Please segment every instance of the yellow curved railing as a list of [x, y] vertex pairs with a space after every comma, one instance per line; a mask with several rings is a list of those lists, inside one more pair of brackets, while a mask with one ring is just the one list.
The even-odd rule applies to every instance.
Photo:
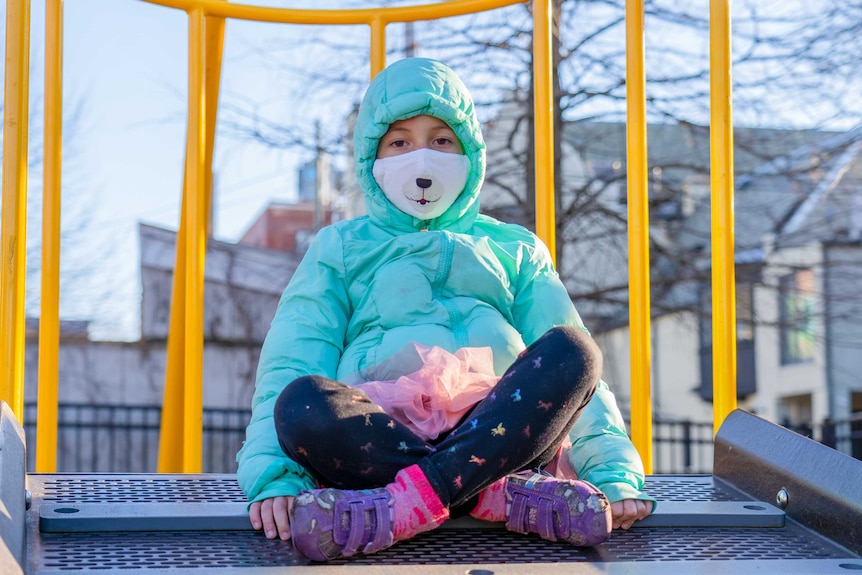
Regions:
[[[388, 23], [436, 19], [502, 8], [523, 0], [459, 0], [419, 6], [349, 10], [300, 10], [261, 7], [218, 0], [145, 0], [151, 3], [186, 11], [189, 18], [189, 79], [187, 143], [183, 197], [174, 276], [159, 460], [159, 472], [201, 472], [204, 261], [211, 187], [211, 169], [225, 18], [296, 24], [367, 25], [370, 29], [370, 65], [372, 77], [386, 66], [385, 36]], [[2, 210], [0, 292], [0, 399], [9, 403], [19, 420], [23, 421], [25, 319], [24, 314], [30, 11], [30, 0], [7, 0]], [[649, 250], [645, 74], [643, 0], [626, 1], [627, 49], [629, 244], [632, 404], [632, 437], [650, 474], [652, 470]], [[62, 0], [46, 0], [43, 239], [37, 428], [37, 472], [54, 472], [56, 467], [59, 334], [60, 174], [62, 151]], [[713, 0], [711, 11], [712, 144], [714, 364], [715, 430], [735, 405], [735, 303], [733, 257], [733, 213], [732, 126], [730, 100], [730, 0]], [[536, 230], [554, 255], [555, 251], [552, 14], [552, 0], [533, 0], [535, 98]]]

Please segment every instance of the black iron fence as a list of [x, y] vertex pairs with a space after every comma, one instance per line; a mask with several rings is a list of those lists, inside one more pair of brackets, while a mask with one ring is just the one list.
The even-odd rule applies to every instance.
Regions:
[[[159, 445], [161, 406], [102, 405], [65, 403], [58, 407], [58, 431], [57, 472], [97, 472], [151, 473], [156, 471]], [[208, 409], [203, 412], [203, 471], [209, 473], [232, 473], [236, 471], [235, 455], [244, 440], [245, 428], [251, 413], [246, 409]], [[28, 472], [35, 469], [36, 422], [36, 404], [26, 404], [24, 414]]]
[[713, 460], [713, 422], [706, 423], [677, 420], [653, 419], [653, 474], [690, 474], [711, 473]]
[[827, 419], [819, 423], [793, 424], [789, 422], [783, 422], [784, 426], [796, 432], [818, 441], [843, 453], [850, 455], [855, 458], [862, 460], [862, 412], [852, 414], [848, 419], [840, 420]]
[[[140, 473], [155, 472], [157, 468], [161, 407], [155, 406], [101, 405], [66, 403], [59, 405], [57, 472]], [[653, 472], [657, 474], [695, 474], [712, 472], [713, 438], [712, 423], [655, 419], [653, 430]], [[235, 455], [242, 444], [250, 414], [248, 409], [205, 409], [203, 415], [203, 471], [209, 473], [234, 473], [236, 469]], [[810, 425], [792, 428], [862, 460], [862, 413], [852, 419], [839, 422], [828, 421], [815, 426]], [[27, 403], [24, 414], [28, 471], [35, 470], [36, 420], [36, 405]]]

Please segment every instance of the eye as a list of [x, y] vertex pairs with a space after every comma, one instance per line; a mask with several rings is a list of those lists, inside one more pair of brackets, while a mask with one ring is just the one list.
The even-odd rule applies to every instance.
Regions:
[[451, 138], [443, 136], [439, 136], [434, 140], [434, 144], [441, 147], [448, 146], [454, 144], [454, 142]]
[[388, 146], [395, 148], [402, 148], [408, 145], [406, 141], [401, 139], [397, 139], [390, 142]]

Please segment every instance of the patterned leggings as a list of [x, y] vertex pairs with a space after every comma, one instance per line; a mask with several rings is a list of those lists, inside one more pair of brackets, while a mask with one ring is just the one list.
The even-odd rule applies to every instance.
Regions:
[[430, 442], [423, 440], [372, 403], [365, 393], [324, 377], [308, 376], [298, 378], [285, 388], [275, 406], [275, 423], [280, 445], [287, 455], [307, 468], [321, 485], [351, 489], [382, 487], [392, 481], [399, 470], [414, 464], [419, 465], [444, 504], [454, 508], [464, 504], [490, 484], [511, 472], [542, 466], [550, 461], [594, 392], [601, 373], [601, 353], [589, 335], [577, 328], [557, 327], [550, 330], [525, 350], [510, 367], [485, 399], [476, 405], [454, 429]]

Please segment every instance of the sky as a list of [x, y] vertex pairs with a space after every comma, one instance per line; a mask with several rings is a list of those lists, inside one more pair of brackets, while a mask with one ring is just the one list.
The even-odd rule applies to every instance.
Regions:
[[[85, 284], [79, 283], [77, 292], [68, 296], [61, 290], [61, 316], [70, 319], [94, 319], [90, 335], [97, 339], [136, 339], [139, 327], [138, 227], [140, 222], [176, 229], [178, 225], [186, 125], [188, 15], [184, 12], [135, 0], [67, 0], [64, 5], [64, 110], [81, 109], [73, 126], [65, 119], [63, 212], [65, 219], [81, 219], [98, 246], [61, 246], [64, 258], [94, 268]], [[214, 162], [216, 206], [214, 225], [215, 239], [236, 242], [269, 202], [294, 200], [298, 166], [312, 154], [278, 151], [217, 136]], [[294, 27], [228, 20], [222, 74], [222, 94], [264, 111], [275, 109], [283, 113], [286, 104], [277, 100], [286, 78], [275, 78], [262, 47], [281, 35], [301, 33]], [[44, 63], [44, 3], [32, 3], [31, 69], [31, 111], [41, 110]], [[30, 175], [31, 197], [41, 192], [41, 174], [38, 170]], [[41, 125], [31, 121], [31, 145], [41, 143]], [[291, 2], [294, 7], [327, 7], [327, 2]], [[41, 211], [31, 200], [31, 219]], [[275, 1], [257, 1], [256, 5], [280, 5]]]
[[[187, 25], [186, 13], [136, 0], [71, 0], [66, 2], [65, 77], [67, 102], [82, 99], [85, 109], [83, 121], [86, 134], [85, 161], [102, 196], [105, 215], [112, 220], [125, 212], [150, 223], [175, 227], [177, 223], [185, 140]], [[221, 213], [215, 225], [218, 238], [236, 240], [272, 194], [288, 199], [294, 192], [296, 159], [255, 151], [254, 157], [237, 153], [236, 147], [220, 139], [214, 164], [219, 191], [225, 194], [219, 207], [230, 207], [230, 214]], [[237, 68], [249, 60], [237, 55], [253, 46], [254, 33], [263, 25], [232, 21], [228, 25], [225, 50], [223, 91], [235, 91], [234, 85], [247, 81], [254, 71]], [[267, 82], [257, 77], [255, 89], [260, 90]]]

